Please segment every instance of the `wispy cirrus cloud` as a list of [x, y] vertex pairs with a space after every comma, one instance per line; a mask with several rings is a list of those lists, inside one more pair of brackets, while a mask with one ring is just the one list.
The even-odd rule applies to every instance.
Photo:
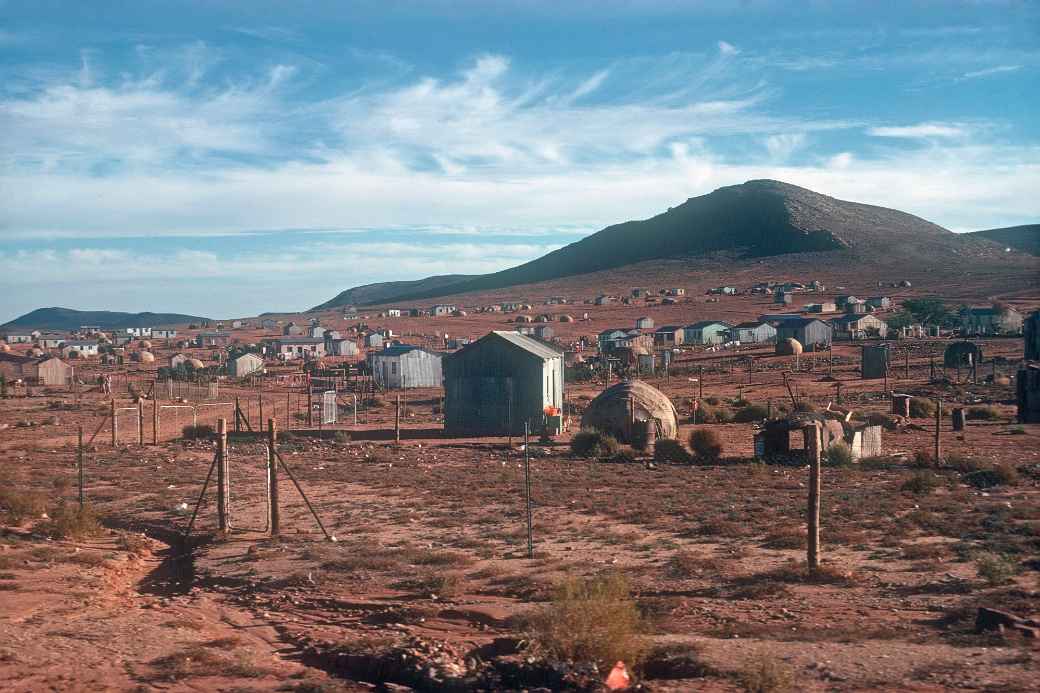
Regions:
[[937, 138], [956, 138], [968, 136], [970, 130], [966, 126], [948, 123], [927, 122], [913, 125], [899, 126], [882, 126], [869, 128], [867, 131], [871, 136], [878, 137], [916, 139]]
[[963, 79], [972, 79], [1014, 72], [1022, 69], [1023, 65], [1000, 65], [991, 67], [967, 72], [963, 74]]

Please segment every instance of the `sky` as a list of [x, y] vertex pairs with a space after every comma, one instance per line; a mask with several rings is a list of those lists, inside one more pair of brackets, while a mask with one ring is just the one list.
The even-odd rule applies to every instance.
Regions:
[[652, 216], [693, 196], [756, 178], [779, 179], [837, 197], [902, 209], [958, 231], [1040, 222], [1040, 2], [636, 1], [357, 2], [64, 2], [0, 2], [0, 323], [37, 307], [173, 312], [227, 318], [309, 308], [354, 285], [448, 273], [484, 273], [519, 264], [616, 222]]

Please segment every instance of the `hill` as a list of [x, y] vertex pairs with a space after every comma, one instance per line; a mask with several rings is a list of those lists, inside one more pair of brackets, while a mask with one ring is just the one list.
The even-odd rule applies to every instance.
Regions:
[[97, 326], [105, 330], [120, 329], [135, 327], [176, 325], [200, 321], [206, 318], [180, 314], [153, 313], [149, 312], [133, 313], [106, 311], [82, 311], [58, 307], [36, 309], [0, 326], [0, 328], [41, 329], [66, 331], [73, 330], [85, 325]]
[[1040, 256], [1040, 224], [1018, 226], [983, 230], [972, 232], [967, 235], [985, 238], [1017, 251], [1028, 253], [1035, 256]]
[[474, 279], [476, 275], [440, 275], [412, 281], [396, 281], [376, 283], [355, 287], [342, 292], [332, 299], [310, 310], [314, 311], [323, 310], [342, 306], [379, 304], [392, 300], [397, 296], [435, 292], [445, 287], [450, 286]]
[[650, 260], [705, 257], [722, 253], [739, 260], [813, 252], [843, 254], [848, 260], [882, 260], [896, 250], [904, 258], [929, 263], [960, 256], [973, 249], [993, 251], [992, 242], [984, 238], [967, 239], [931, 222], [901, 211], [833, 198], [798, 186], [771, 180], [755, 180], [739, 185], [725, 187], [687, 201], [652, 218], [614, 225], [530, 262], [499, 272], [431, 286], [418, 281], [414, 287], [395, 293], [389, 287], [374, 300], [366, 295], [359, 305], [421, 299], [498, 289], [608, 270]]

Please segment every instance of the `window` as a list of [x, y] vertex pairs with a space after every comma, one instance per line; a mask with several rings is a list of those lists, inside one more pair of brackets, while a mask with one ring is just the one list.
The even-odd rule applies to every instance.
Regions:
[[391, 374], [396, 376], [397, 372], [397, 365], [394, 361], [391, 364]]

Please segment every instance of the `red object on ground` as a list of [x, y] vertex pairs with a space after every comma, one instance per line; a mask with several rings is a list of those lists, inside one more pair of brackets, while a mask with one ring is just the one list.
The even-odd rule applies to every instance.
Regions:
[[628, 689], [631, 683], [631, 680], [626, 667], [623, 661], [618, 661], [613, 668], [605, 681], [605, 685], [608, 690], [614, 691]]

